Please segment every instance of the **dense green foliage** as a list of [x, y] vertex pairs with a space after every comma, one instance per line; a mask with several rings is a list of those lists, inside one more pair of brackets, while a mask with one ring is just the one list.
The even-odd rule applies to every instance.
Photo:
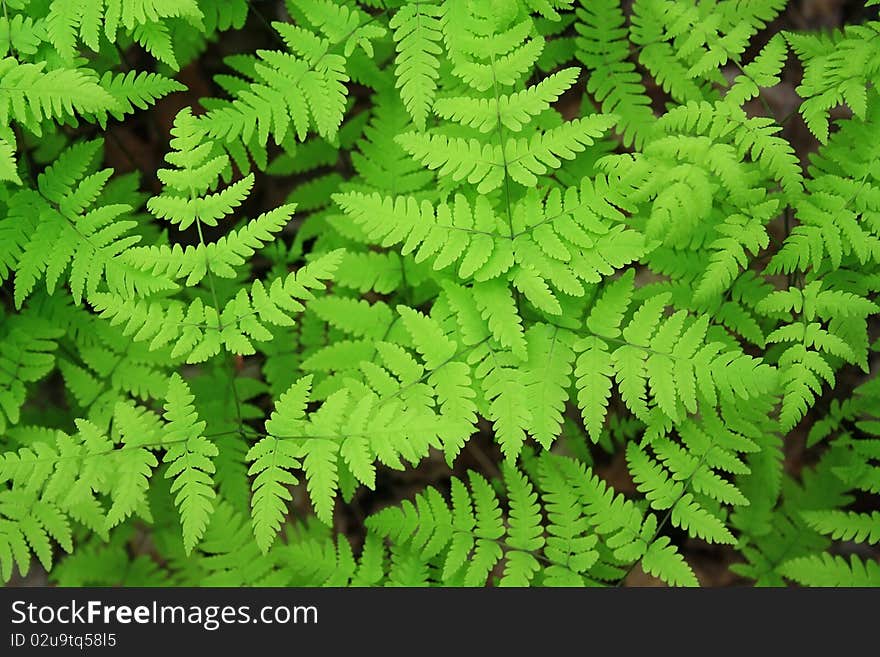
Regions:
[[[0, 575], [5, 582], [39, 562], [60, 585], [615, 585], [637, 566], [673, 586], [700, 583], [681, 546], [688, 541], [732, 546], [736, 574], [762, 585], [880, 585], [880, 568], [871, 548], [880, 542], [880, 388], [872, 370], [880, 280], [880, 20], [829, 33], [776, 32], [768, 26], [786, 5], [779, 0], [290, 0], [263, 49], [229, 56], [215, 79], [217, 94], [177, 113], [155, 186], [106, 167], [103, 134], [184, 88], [176, 73], [242, 27], [258, 6], [238, 0], [4, 0], [0, 27], [0, 449]], [[789, 66], [803, 66], [797, 111], [820, 144], [802, 163], [763, 97]], [[455, 475], [421, 484], [405, 501], [382, 493], [394, 473], [445, 462]], [[458, 466], [469, 441], [488, 439], [499, 451], [480, 472]], [[620, 456], [633, 481], [631, 490], [617, 490], [599, 475], [598, 463]], [[805, 440], [809, 458], [797, 473], [785, 468], [785, 448]], [[135, 48], [149, 54], [151, 70], [131, 70], [124, 54]], [[292, 189], [283, 199], [254, 189]]]

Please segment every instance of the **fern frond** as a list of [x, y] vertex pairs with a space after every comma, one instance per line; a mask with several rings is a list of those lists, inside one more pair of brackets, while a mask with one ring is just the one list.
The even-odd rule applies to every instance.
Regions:
[[280, 206], [257, 217], [240, 228], [225, 235], [215, 242], [182, 248], [177, 244], [130, 248], [123, 254], [122, 259], [133, 267], [154, 275], [175, 280], [186, 277], [184, 284], [188, 287], [196, 285], [209, 273], [222, 278], [234, 278], [238, 270], [256, 251], [272, 241], [279, 232], [287, 225], [296, 209], [294, 204]]
[[9, 181], [17, 184], [21, 184], [21, 180], [18, 174], [14, 148], [6, 139], [0, 139], [0, 180], [5, 181]]
[[14, 564], [23, 577], [29, 572], [32, 552], [39, 560], [44, 569], [51, 569], [54, 560], [53, 556], [52, 541], [56, 542], [67, 552], [72, 552], [72, 530], [66, 517], [54, 503], [37, 499], [30, 499], [26, 494], [12, 490], [2, 490], [0, 494], [0, 577], [6, 582], [11, 579]]
[[575, 27], [579, 35], [576, 41], [576, 55], [590, 70], [587, 89], [601, 105], [604, 112], [619, 116], [618, 126], [623, 134], [625, 145], [633, 144], [640, 147], [651, 130], [655, 119], [646, 91], [634, 64], [629, 61], [629, 44], [627, 40], [624, 15], [616, 0], [582, 0], [578, 9]]
[[266, 425], [268, 435], [250, 449], [246, 458], [251, 463], [248, 474], [253, 476], [252, 518], [253, 530], [258, 546], [265, 554], [273, 543], [286, 511], [286, 502], [293, 498], [287, 487], [299, 482], [290, 471], [300, 468], [299, 454], [293, 442], [279, 439], [291, 435], [296, 435], [302, 423], [311, 385], [311, 376], [301, 379], [279, 398], [275, 408]]
[[213, 459], [219, 453], [216, 445], [204, 437], [205, 421], [199, 420], [192, 403], [194, 399], [185, 381], [176, 373], [170, 379], [164, 407], [167, 424], [163, 443], [169, 447], [162, 461], [169, 464], [164, 477], [173, 479], [170, 492], [176, 493], [174, 500], [180, 512], [185, 552], [189, 554], [204, 534], [214, 507], [215, 493], [213, 479], [215, 468]]
[[413, 2], [404, 5], [391, 19], [389, 26], [394, 32], [394, 39], [397, 50], [395, 73], [402, 100], [417, 127], [424, 130], [427, 117], [433, 104], [439, 73], [441, 46], [441, 25], [443, 18], [443, 5], [430, 2]]
[[811, 527], [824, 534], [830, 535], [833, 539], [873, 544], [880, 543], [880, 512], [864, 513], [837, 511], [811, 511], [804, 512], [805, 520]]
[[825, 587], [875, 587], [880, 586], [880, 564], [874, 561], [865, 561], [853, 554], [848, 562], [844, 557], [825, 554], [820, 556], [806, 557], [790, 560], [781, 566], [780, 571], [786, 577], [803, 585]]
[[880, 22], [870, 21], [864, 25], [853, 25], [826, 36], [785, 33], [784, 36], [804, 65], [804, 77], [796, 92], [805, 99], [800, 108], [800, 112], [811, 131], [821, 143], [827, 142], [829, 130], [828, 110], [845, 102], [857, 116], [864, 118], [866, 110], [866, 85], [872, 84], [876, 85], [880, 69], [877, 63], [876, 39], [880, 31]]
[[713, 139], [725, 138], [733, 143], [741, 157], [749, 157], [759, 165], [782, 186], [783, 190], [794, 199], [803, 187], [803, 176], [800, 165], [789, 143], [775, 134], [781, 129], [772, 119], [763, 117], [747, 117], [739, 107], [720, 102], [712, 104], [707, 102], [689, 102], [670, 111], [659, 120], [659, 128], [667, 132], [676, 131], [708, 136]]
[[250, 339], [263, 340], [272, 337], [265, 325], [280, 326], [291, 326], [295, 323], [291, 316], [305, 308], [302, 302], [314, 298], [313, 290], [325, 289], [324, 281], [330, 279], [342, 256], [341, 250], [323, 255], [283, 279], [275, 279], [267, 289], [259, 279], [253, 283], [250, 292], [243, 290], [226, 304], [220, 312], [197, 299], [189, 304], [175, 300], [168, 301], [132, 300], [110, 293], [99, 293], [94, 296], [92, 302], [96, 310], [113, 325], [124, 324], [123, 333], [136, 341], [150, 340], [151, 351], [173, 343], [172, 358], [185, 356], [189, 363], [202, 362], [225, 348], [233, 353], [250, 354], [255, 351]]
[[398, 136], [397, 141], [408, 153], [442, 177], [448, 176], [454, 181], [466, 180], [476, 186], [479, 193], [485, 194], [501, 186], [506, 176], [525, 187], [534, 187], [538, 181], [537, 176], [559, 167], [562, 159], [572, 159], [613, 126], [616, 118], [612, 116], [596, 115], [591, 117], [575, 119], [529, 138], [508, 137], [503, 145], [484, 144], [473, 138], [448, 137], [442, 134], [405, 133]]
[[[507, 512], [486, 480], [475, 473], [468, 472], [469, 487], [459, 478], [452, 478], [450, 503], [433, 487], [396, 507], [389, 507], [367, 518], [368, 536], [380, 536], [392, 542], [392, 550], [406, 549], [422, 568], [435, 564], [438, 584], [483, 585], [492, 568], [502, 560], [500, 586], [554, 585], [583, 586], [622, 577], [625, 571], [614, 564], [628, 566], [644, 557], [650, 570], [672, 584], [696, 585], [694, 574], [665, 536], [654, 542], [657, 523], [653, 514], [644, 519], [641, 509], [606, 487], [599, 478], [572, 459], [546, 454], [537, 463], [537, 489], [526, 475], [509, 465], [504, 465], [504, 494], [508, 501]], [[542, 518], [546, 518], [546, 533], [541, 533]]]
[[549, 449], [559, 432], [562, 423], [565, 404], [568, 399], [574, 357], [574, 353], [569, 342], [571, 336], [565, 332], [545, 324], [535, 324], [525, 332], [528, 354], [526, 367], [527, 397], [531, 400], [532, 410], [528, 431], [545, 449]]
[[97, 294], [103, 281], [112, 293], [147, 294], [174, 286], [168, 279], [147, 276], [120, 260], [119, 256], [141, 239], [136, 235], [127, 235], [137, 223], [130, 219], [121, 219], [133, 208], [122, 204], [98, 205], [96, 201], [112, 173], [109, 168], [88, 175], [100, 146], [100, 142], [82, 142], [67, 149], [38, 177], [36, 190], [22, 190], [11, 200], [15, 210], [13, 223], [21, 222], [19, 230], [23, 230], [27, 224], [25, 213], [35, 214], [41, 218], [28, 237], [20, 232], [11, 245], [12, 251], [7, 257], [15, 262], [15, 302], [19, 308], [31, 294], [37, 281], [45, 277], [47, 291], [51, 294], [65, 271], [75, 303]]
[[[134, 113], [138, 109], [142, 110], [147, 108], [158, 100], [172, 93], [185, 90], [184, 86], [177, 81], [155, 73], [129, 71], [125, 74], [105, 73], [102, 77], [100, 83], [115, 101], [113, 106], [106, 109], [117, 120], [123, 119], [125, 115]], [[100, 123], [104, 122], [104, 113], [95, 113]]]
[[71, 69], [61, 68], [46, 70], [46, 63], [35, 64], [18, 62], [12, 56], [0, 60], [0, 125], [6, 125], [13, 119], [38, 136], [42, 134], [41, 125], [42, 121], [52, 119], [64, 122], [72, 120], [78, 115], [93, 115], [117, 109], [118, 104], [114, 96], [103, 87], [95, 74], [87, 69]]
[[63, 331], [38, 317], [32, 317], [26, 314], [4, 321], [0, 341], [0, 412], [0, 430], [5, 430], [9, 424], [14, 425], [19, 423], [20, 411], [26, 400], [26, 384], [40, 380], [54, 369], [55, 363], [54, 353], [57, 348], [57, 340], [63, 336]]
[[466, 96], [438, 99], [434, 106], [434, 111], [441, 117], [476, 129], [484, 133], [497, 129], [499, 124], [514, 132], [519, 132], [535, 118], [548, 109], [577, 79], [578, 68], [566, 68], [549, 76], [537, 84], [524, 90], [508, 95], [500, 95], [494, 99], [476, 98]]
[[583, 282], [594, 283], [644, 254], [648, 248], [643, 235], [618, 224], [623, 215], [604, 197], [604, 181], [584, 179], [579, 189], [552, 190], [543, 202], [539, 194], [528, 194], [513, 206], [508, 224], [505, 207], [496, 209], [481, 195], [472, 205], [464, 195], [456, 195], [452, 201], [434, 205], [411, 196], [392, 198], [355, 192], [334, 195], [334, 199], [371, 239], [387, 247], [402, 243], [401, 255], [413, 254], [416, 263], [431, 262], [437, 271], [458, 263], [457, 274], [460, 279], [482, 282], [505, 276], [537, 307], [550, 314], [559, 314], [560, 308], [555, 292], [576, 296], [584, 295]]
[[[583, 353], [578, 359], [578, 385], [585, 385], [579, 400], [585, 422], [594, 440], [598, 437], [610, 387], [610, 367], [620, 387], [624, 401], [637, 417], [649, 422], [648, 390], [659, 409], [674, 422], [687, 413], [695, 413], [701, 405], [715, 406], [720, 398], [749, 398], [760, 393], [743, 385], [741, 377], [753, 382], [761, 379], [760, 385], [764, 393], [773, 391], [776, 382], [773, 368], [719, 342], [705, 341], [708, 325], [708, 317], [689, 318], [682, 310], [661, 321], [661, 314], [670, 297], [659, 295], [641, 305], [623, 330], [623, 344], [611, 352], [607, 340], [617, 338], [623, 314], [629, 305], [632, 292], [632, 275], [621, 278], [608, 288], [587, 319], [587, 327], [593, 335], [574, 344], [575, 350]], [[595, 377], [586, 376], [591, 369], [599, 374]]]
[[[346, 106], [346, 83], [348, 79], [345, 56], [332, 52], [335, 47], [344, 43], [348, 38], [327, 38], [317, 35], [302, 27], [276, 21], [273, 25], [290, 52], [259, 50], [251, 68], [250, 80], [238, 87], [231, 101], [214, 102], [205, 115], [199, 119], [199, 126], [208, 136], [230, 142], [239, 141], [247, 146], [255, 136], [260, 144], [265, 144], [271, 134], [276, 144], [281, 144], [287, 132], [293, 132], [303, 142], [311, 128], [330, 141], [336, 137]], [[366, 13], [351, 14], [358, 21], [367, 21]], [[334, 5], [327, 1], [326, 6], [331, 9]]]

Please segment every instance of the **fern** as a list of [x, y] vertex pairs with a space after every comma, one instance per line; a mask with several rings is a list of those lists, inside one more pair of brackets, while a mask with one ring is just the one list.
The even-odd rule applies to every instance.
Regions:
[[389, 27], [394, 30], [394, 38], [398, 53], [395, 72], [402, 99], [417, 126], [424, 129], [427, 116], [432, 106], [436, 90], [440, 61], [437, 56], [442, 51], [438, 42], [441, 38], [441, 22], [443, 18], [443, 6], [434, 3], [414, 2], [405, 5], [396, 13], [389, 23]]
[[639, 147], [652, 128], [654, 117], [645, 89], [633, 63], [629, 59], [629, 44], [626, 38], [625, 19], [618, 3], [612, 1], [596, 3], [582, 1], [577, 13], [578, 21], [575, 25], [579, 35], [577, 42], [577, 57], [591, 72], [586, 88], [602, 105], [604, 112], [621, 115], [620, 127], [628, 144], [634, 143]]
[[[0, 578], [14, 584], [36, 568], [60, 586], [618, 586], [654, 579], [674, 587], [727, 582], [762, 585], [878, 586], [879, 391], [874, 370], [880, 239], [878, 22], [870, 19], [820, 32], [794, 25], [782, 0], [672, 1], [289, 0], [271, 16], [247, 0], [53, 0], [31, 3], [8, 0], [0, 17]], [[797, 137], [801, 120], [815, 141]]]
[[[124, 29], [133, 33], [139, 42], [143, 39], [149, 44], [154, 40], [156, 32], [167, 32], [161, 20], [172, 18], [183, 18], [195, 27], [201, 27], [202, 13], [195, 0], [185, 0], [181, 2], [170, 2], [166, 0], [151, 0], [135, 5], [128, 5], [120, 0], [107, 0], [98, 4], [85, 2], [81, 0], [60, 0], [52, 3], [46, 21], [47, 37], [63, 58], [72, 59], [76, 51], [77, 38], [94, 51], [99, 49], [99, 35], [102, 31], [111, 42], [116, 40], [118, 30]], [[143, 30], [149, 30], [154, 36], [146, 36]], [[148, 51], [153, 49], [147, 44]]]
[[[452, 181], [457, 182], [463, 180], [475, 185], [478, 193], [488, 193], [500, 187], [508, 175], [514, 182], [530, 187], [537, 185], [537, 176], [546, 173], [549, 166], [558, 166], [561, 159], [571, 159], [612, 126], [612, 122], [608, 117], [598, 116], [591, 119], [576, 119], [562, 126], [535, 135], [530, 139], [509, 137], [501, 146], [482, 145], [478, 139], [452, 138], [442, 135], [431, 135], [404, 133], [398, 137], [398, 141], [405, 150], [430, 169], [438, 169], [438, 175], [450, 175]], [[467, 120], [474, 121], [473, 114]]]
[[[254, 148], [260, 153], [270, 134], [278, 145], [290, 130], [302, 142], [312, 127], [325, 139], [335, 138], [345, 111], [346, 83], [349, 79], [346, 69], [346, 60], [354, 44], [360, 44], [370, 50], [370, 40], [384, 34], [384, 29], [371, 29], [370, 19], [365, 13], [323, 0], [305, 0], [296, 5], [316, 27], [317, 33], [298, 25], [276, 22], [273, 26], [289, 51], [263, 50], [248, 58], [245, 83], [236, 85], [233, 100], [213, 100], [207, 113], [199, 122], [200, 129], [209, 136], [231, 142], [239, 139], [243, 145], [260, 144]], [[335, 51], [341, 45], [345, 55]]]
[[45, 64], [20, 63], [10, 56], [0, 61], [0, 74], [2, 81], [2, 92], [0, 96], [0, 123], [7, 124], [13, 119], [33, 132], [40, 133], [40, 124], [45, 120], [66, 120], [78, 115], [91, 115], [108, 109], [116, 105], [115, 99], [99, 82], [96, 76], [85, 71], [63, 68], [47, 70]]
[[[133, 207], [123, 204], [95, 205], [111, 173], [110, 169], [88, 173], [101, 145], [97, 142], [84, 142], [68, 149], [38, 177], [36, 190], [23, 190], [9, 201], [14, 213], [5, 228], [13, 234], [4, 260], [15, 262], [15, 303], [19, 308], [31, 293], [37, 281], [44, 277], [48, 293], [53, 292], [61, 276], [67, 272], [70, 289], [75, 303], [98, 293], [103, 282], [110, 291], [119, 293], [136, 291], [145, 294], [170, 287], [170, 283], [160, 277], [148, 277], [116, 259], [119, 255], [139, 240], [137, 235], [127, 235], [136, 225], [135, 221], [122, 219]], [[44, 251], [49, 244], [57, 244], [49, 258], [45, 257]]]
[[166, 399], [164, 416], [167, 422], [165, 442], [169, 447], [163, 460], [170, 465], [165, 472], [165, 478], [174, 478], [170, 493], [176, 493], [175, 503], [180, 509], [184, 548], [189, 553], [203, 535], [212, 511], [215, 494], [212, 477], [215, 467], [212, 458], [218, 455], [217, 447], [202, 435], [205, 424], [199, 421], [192, 405], [194, 398], [189, 392], [185, 383], [179, 376], [173, 376], [170, 381]]
[[866, 86], [877, 86], [878, 69], [876, 62], [876, 37], [880, 25], [875, 20], [860, 26], [854, 25], [827, 35], [819, 35], [787, 33], [785, 37], [797, 55], [805, 64], [805, 76], [797, 91], [804, 101], [799, 109], [811, 132], [822, 142], [827, 142], [829, 130], [827, 111], [844, 101], [857, 116], [864, 119], [867, 107]]
[[[507, 524], [496, 494], [485, 479], [472, 472], [468, 475], [468, 485], [454, 477], [451, 488], [451, 504], [433, 489], [402, 506], [386, 509], [371, 517], [367, 524], [370, 531], [392, 542], [394, 548], [405, 546], [427, 564], [436, 564], [440, 584], [482, 585], [498, 563], [503, 560], [498, 583], [502, 586], [523, 586], [531, 583], [549, 586], [569, 586], [595, 580], [607, 580], [623, 573], [618, 566], [645, 557], [651, 570], [678, 584], [695, 584], [696, 580], [688, 567], [666, 542], [653, 543], [651, 533], [657, 521], [648, 515], [643, 526], [640, 512], [621, 497], [615, 498], [599, 481], [570, 461], [546, 456], [538, 466], [538, 490], [529, 478], [511, 468], [505, 470], [504, 479], [509, 501], [509, 514]], [[608, 523], [608, 515], [620, 517], [625, 508], [629, 519], [626, 524]], [[542, 517], [547, 514], [546, 536], [541, 533]]]
[[849, 562], [842, 557], [833, 557], [829, 555], [821, 557], [807, 557], [790, 561], [783, 569], [783, 574], [800, 583], [806, 585], [825, 587], [834, 586], [865, 587], [876, 587], [880, 581], [880, 573], [875, 562], [864, 562], [853, 556]]
[[94, 297], [94, 307], [105, 318], [111, 319], [111, 325], [125, 324], [123, 334], [132, 336], [135, 341], [150, 340], [150, 349], [156, 349], [174, 342], [171, 358], [186, 356], [187, 361], [193, 363], [206, 360], [224, 348], [233, 353], [248, 354], [255, 353], [251, 339], [262, 340], [271, 336], [266, 325], [289, 326], [295, 322], [290, 316], [306, 307], [301, 303], [314, 297], [312, 290], [321, 289], [325, 286], [321, 281], [329, 278], [341, 256], [340, 252], [332, 252], [282, 279], [275, 279], [268, 289], [259, 281], [255, 281], [250, 291], [242, 290], [221, 309], [206, 305], [198, 298], [188, 305], [180, 301], [129, 300], [111, 293], [97, 293]]

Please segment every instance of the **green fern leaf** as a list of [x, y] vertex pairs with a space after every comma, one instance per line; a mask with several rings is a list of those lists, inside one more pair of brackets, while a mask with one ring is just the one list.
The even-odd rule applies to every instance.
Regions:
[[403, 102], [418, 128], [424, 129], [435, 95], [440, 62], [438, 56], [442, 51], [439, 41], [441, 40], [441, 22], [443, 18], [443, 6], [432, 3], [415, 2], [404, 5], [391, 19], [389, 26], [394, 32], [394, 39], [398, 53], [396, 61], [395, 73]]
[[293, 498], [287, 486], [295, 485], [298, 481], [291, 471], [300, 468], [299, 452], [294, 443], [283, 439], [300, 433], [311, 386], [312, 378], [308, 376], [301, 379], [279, 398], [275, 408], [266, 425], [268, 435], [250, 449], [246, 458], [251, 464], [248, 474], [254, 476], [252, 505], [253, 529], [258, 546], [265, 554], [273, 543], [286, 511], [286, 503]]
[[175, 502], [180, 510], [184, 547], [188, 555], [203, 536], [214, 508], [215, 491], [212, 476], [216, 470], [212, 459], [218, 455], [217, 447], [203, 435], [205, 422], [199, 420], [192, 403], [194, 398], [183, 379], [176, 374], [171, 377], [165, 403], [165, 418], [168, 424], [164, 442], [168, 449], [163, 460], [169, 465], [165, 473], [165, 478], [174, 478], [170, 492], [176, 493]]

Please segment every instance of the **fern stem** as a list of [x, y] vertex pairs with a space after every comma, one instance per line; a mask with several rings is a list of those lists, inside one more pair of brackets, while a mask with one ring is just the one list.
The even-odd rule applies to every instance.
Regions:
[[765, 97], [760, 90], [760, 86], [745, 72], [744, 68], [739, 59], [739, 58], [731, 54], [730, 56], [730, 60], [739, 70], [741, 75], [742, 75], [752, 82], [758, 90], [757, 97], [768, 116], [768, 118], [772, 118], [776, 120], [775, 114], [769, 104]]
[[[224, 359], [229, 371], [230, 387], [233, 399], [239, 435], [244, 439], [243, 422], [241, 411], [241, 405], [235, 381], [236, 377], [234, 367], [232, 363], [229, 359]], [[206, 272], [213, 304], [217, 318], [217, 329], [220, 334], [223, 330], [221, 319], [221, 310], [217, 294], [212, 270], [208, 261], [206, 268]], [[200, 243], [204, 249], [206, 246], [199, 217], [196, 217], [195, 222]]]
[[706, 456], [712, 448], [711, 442], [710, 444], [701, 456], [700, 459], [692, 472], [685, 481], [681, 492], [665, 514], [652, 536], [651, 540], [645, 548], [645, 553], [634, 562], [620, 579], [616, 582], [615, 587], [622, 587], [627, 578], [642, 561], [649, 547], [657, 540], [668, 523], [675, 508], [678, 503], [684, 496], [690, 492], [689, 488], [694, 477], [700, 469], [705, 461]]
[[510, 180], [506, 150], [506, 137], [501, 116], [500, 101], [500, 95], [497, 82], [495, 57], [494, 52], [491, 55], [491, 65], [493, 85], [493, 89], [496, 111], [496, 132], [499, 140], [504, 171], [505, 193], [505, 206], [509, 229], [511, 242], [514, 238], [514, 232], [512, 218], [511, 203]]
[[[505, 207], [509, 230], [509, 237], [512, 242], [515, 238], [512, 217], [510, 180], [508, 160], [506, 150], [506, 136], [501, 116], [500, 101], [500, 95], [497, 81], [495, 55], [493, 51], [491, 54], [491, 64], [493, 87], [493, 92], [495, 101], [496, 115], [496, 129], [500, 145], [504, 173]], [[517, 311], [521, 316], [521, 295], [519, 289], [513, 288], [513, 295]]]
[[286, 47], [286, 45], [272, 26], [271, 23], [257, 7], [252, 0], [246, 0], [249, 8], [249, 12], [253, 13], [267, 29], [276, 42]]

